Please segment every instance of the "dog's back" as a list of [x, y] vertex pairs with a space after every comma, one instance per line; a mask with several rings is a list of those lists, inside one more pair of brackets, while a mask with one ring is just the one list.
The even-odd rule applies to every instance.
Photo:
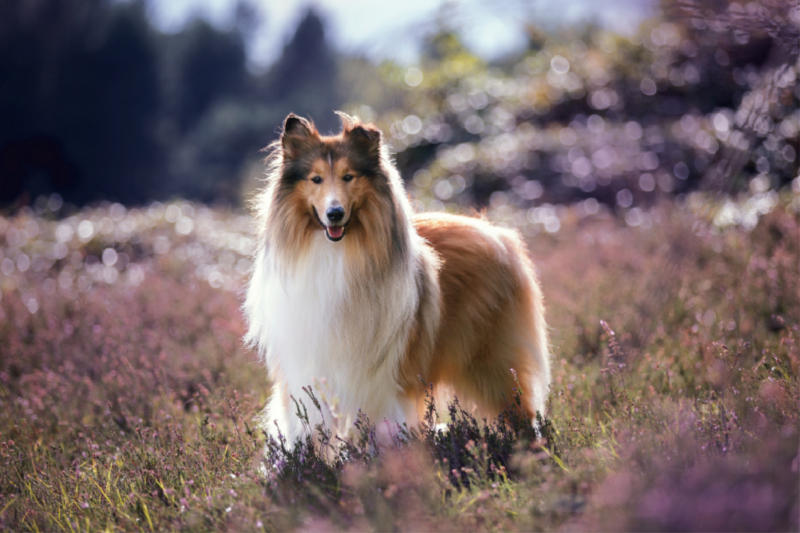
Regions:
[[483, 219], [434, 213], [416, 216], [414, 220], [416, 230], [433, 248], [442, 260], [438, 278], [441, 294], [440, 324], [428, 373], [429, 382], [450, 386], [462, 400], [472, 400], [485, 414], [496, 415], [513, 396], [514, 379], [510, 369], [514, 368], [523, 391], [524, 405], [532, 417], [535, 411], [544, 412], [550, 377], [546, 324], [544, 320], [542, 295], [524, 245], [517, 232], [493, 226]]

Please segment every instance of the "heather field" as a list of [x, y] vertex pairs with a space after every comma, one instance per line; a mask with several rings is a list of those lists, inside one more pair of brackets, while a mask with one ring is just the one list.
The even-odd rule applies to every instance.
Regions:
[[505, 208], [489, 208], [489, 218], [521, 221], [544, 286], [552, 337], [554, 378], [543, 438], [537, 439], [512, 414], [485, 427], [456, 406], [437, 406], [436, 422], [449, 423], [450, 433], [437, 433], [427, 426], [412, 429], [394, 448], [372, 453], [369, 422], [354, 429], [354, 440], [325, 462], [301, 445], [291, 455], [274, 442], [267, 455], [268, 475], [259, 474], [265, 442], [254, 421], [270, 390], [257, 356], [240, 343], [245, 326], [239, 307], [253, 241], [248, 214], [181, 202], [127, 209], [118, 203], [71, 211], [53, 196], [0, 221], [0, 529], [17, 531], [170, 530], [797, 530], [800, 511], [798, 480], [798, 367], [800, 363], [800, 181], [793, 192], [754, 191], [726, 201], [695, 194], [624, 219], [591, 199], [568, 207], [541, 205], [516, 218]]

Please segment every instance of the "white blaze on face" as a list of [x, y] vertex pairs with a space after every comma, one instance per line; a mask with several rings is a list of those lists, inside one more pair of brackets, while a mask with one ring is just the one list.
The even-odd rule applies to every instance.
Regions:
[[334, 207], [341, 207], [342, 203], [339, 199], [337, 192], [336, 181], [336, 171], [333, 167], [333, 154], [328, 151], [328, 165], [331, 169], [332, 186], [325, 197], [325, 203], [323, 204], [325, 212], [325, 219], [329, 226], [337, 223], [328, 218], [328, 210]]
[[[342, 206], [342, 204], [338, 197], [337, 185], [335, 177], [333, 177], [333, 185], [325, 199], [324, 203], [325, 217], [329, 226], [336, 223], [328, 218], [327, 215], [329, 209]], [[332, 159], [332, 153], [328, 151], [328, 161], [331, 171], [331, 176], [335, 176], [335, 171]]]
[[[327, 214], [329, 209], [338, 207], [342, 207], [342, 204], [337, 195], [336, 191], [332, 191], [329, 195], [327, 195], [324, 201], [324, 207], [326, 215], [327, 220]], [[334, 222], [328, 219], [329, 223], [333, 224]]]
[[324, 198], [324, 212], [323, 219], [327, 227], [326, 230], [329, 236], [334, 239], [342, 237], [344, 230], [344, 224], [347, 224], [346, 216], [337, 220], [332, 220], [329, 216], [331, 210], [341, 213], [343, 209], [343, 205], [340, 199], [338, 192], [339, 187], [335, 184]]

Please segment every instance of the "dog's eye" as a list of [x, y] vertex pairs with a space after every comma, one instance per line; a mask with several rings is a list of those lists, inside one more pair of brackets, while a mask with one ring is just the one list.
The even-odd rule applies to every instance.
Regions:
[[323, 179], [319, 176], [314, 176], [311, 180], [313, 183], [318, 184], [322, 183]]
[[343, 181], [348, 182], [352, 180], [353, 178], [354, 177], [350, 174], [347, 174], [342, 177]]

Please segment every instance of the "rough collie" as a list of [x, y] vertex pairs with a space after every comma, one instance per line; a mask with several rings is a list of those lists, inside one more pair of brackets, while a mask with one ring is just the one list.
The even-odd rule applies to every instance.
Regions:
[[[268, 147], [267, 187], [254, 199], [258, 225], [258, 245], [244, 307], [249, 328], [246, 341], [260, 351], [274, 386], [263, 417], [264, 429], [271, 435], [283, 434], [291, 444], [304, 430], [296, 414], [296, 401], [305, 401], [312, 427], [323, 421], [339, 435], [347, 433], [360, 409], [377, 425], [414, 424], [424, 407], [424, 381], [453, 391], [462, 402], [472, 402], [484, 416], [497, 415], [514, 395], [514, 370], [523, 390], [524, 408], [533, 416], [536, 411], [544, 413], [550, 378], [547, 336], [541, 291], [523, 242], [516, 232], [491, 225], [483, 219], [443, 214], [414, 215], [400, 177], [377, 128], [341, 113], [343, 130], [336, 136], [321, 136], [311, 122], [292, 114], [286, 118], [280, 139]], [[302, 388], [312, 386], [325, 400], [321, 411], [314, 408]]]

